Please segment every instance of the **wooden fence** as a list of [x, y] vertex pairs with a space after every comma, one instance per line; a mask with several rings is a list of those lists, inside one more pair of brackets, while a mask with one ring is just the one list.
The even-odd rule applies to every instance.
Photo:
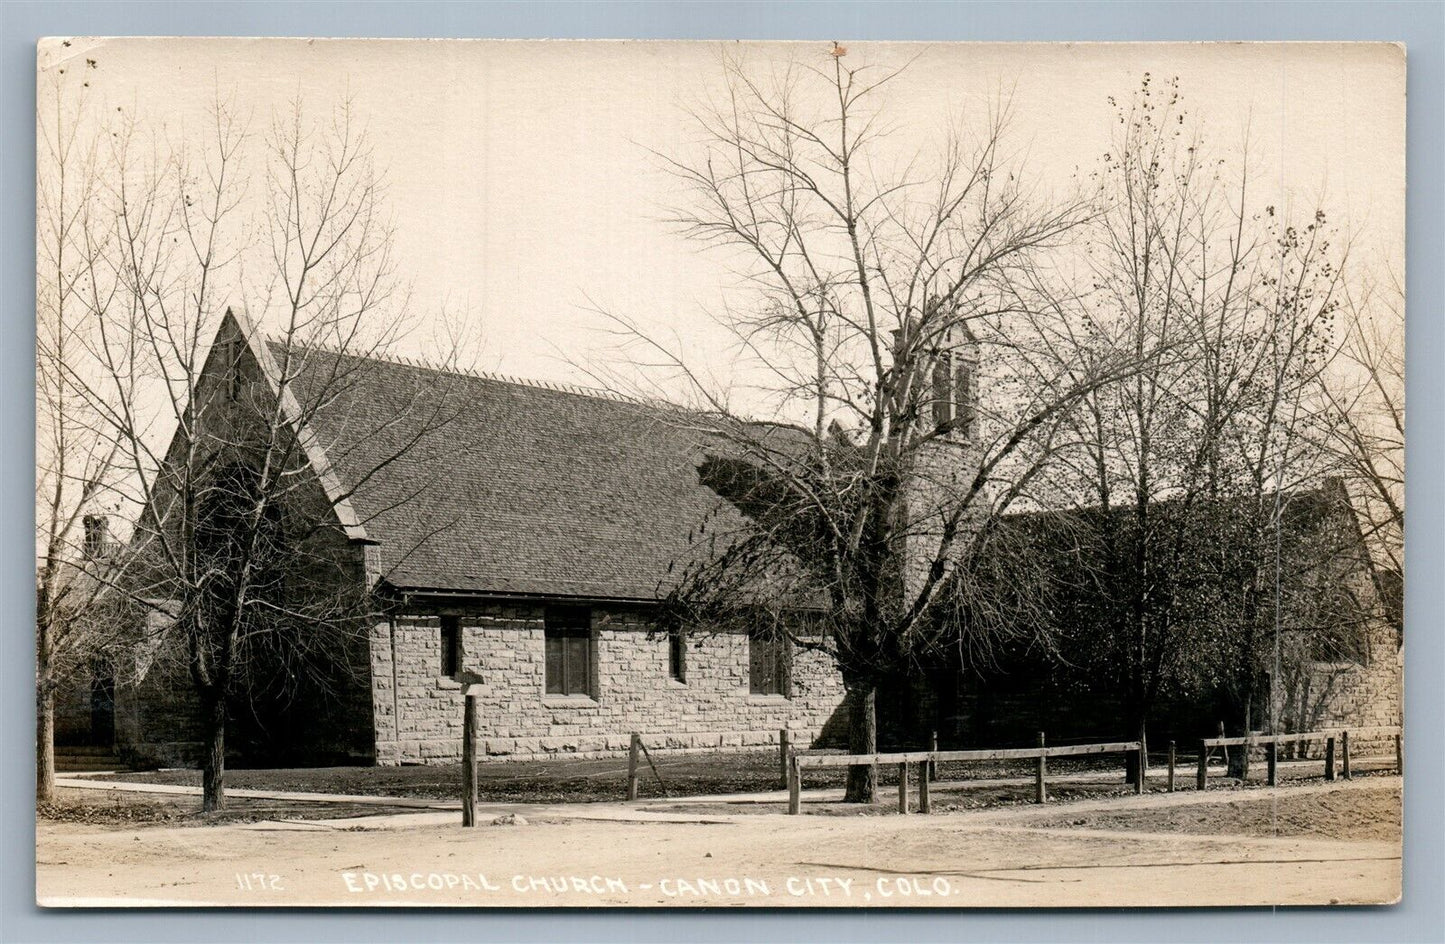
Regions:
[[1135, 792], [1143, 794], [1147, 772], [1147, 758], [1141, 741], [1113, 742], [1045, 747], [1041, 733], [1038, 747], [984, 750], [942, 751], [937, 750], [854, 755], [811, 752], [792, 752], [788, 767], [789, 814], [800, 814], [803, 770], [810, 768], [845, 767], [864, 765], [896, 765], [898, 772], [898, 810], [904, 814], [910, 813], [908, 793], [910, 765], [917, 768], [919, 812], [931, 813], [929, 789], [932, 771], [941, 763], [998, 761], [1003, 760], [1036, 760], [1035, 802], [1042, 803], [1047, 799], [1047, 758], [1119, 753], [1136, 755]]
[[[1324, 742], [1324, 776], [1326, 781], [1334, 781], [1340, 773], [1346, 780], [1352, 777], [1350, 736], [1375, 738], [1392, 736], [1394, 740], [1397, 770], [1403, 775], [1403, 749], [1401, 731], [1399, 726], [1386, 726], [1271, 735], [1256, 735], [1208, 738], [1201, 741], [1196, 778], [1196, 788], [1203, 791], [1207, 786], [1209, 756], [1213, 748], [1241, 747], [1245, 750], [1262, 746], [1266, 751], [1267, 783], [1271, 786], [1277, 785], [1278, 750], [1279, 744]], [[1170, 783], [1173, 784], [1173, 752], [1171, 749], [1170, 770]], [[1337, 745], [1343, 762], [1337, 766]]]
[[[931, 813], [930, 782], [937, 778], [937, 764], [944, 763], [1035, 760], [1035, 803], [1047, 801], [1047, 758], [1115, 754], [1134, 755], [1133, 784], [1136, 794], [1144, 794], [1148, 768], [1147, 750], [1143, 741], [1128, 741], [1046, 746], [1041, 731], [1037, 747], [978, 750], [937, 750], [937, 734], [932, 735], [933, 750], [851, 755], [794, 749], [790, 730], [782, 729], [778, 737], [779, 761], [788, 795], [788, 813], [800, 814], [803, 771], [808, 768], [895, 765], [898, 771], [898, 812], [909, 814], [909, 767], [915, 768], [918, 785], [918, 812]], [[1213, 749], [1265, 747], [1269, 785], [1277, 785], [1278, 744], [1324, 742], [1325, 780], [1336, 780], [1336, 767], [1345, 779], [1352, 777], [1350, 738], [1375, 740], [1393, 737], [1398, 771], [1403, 772], [1401, 729], [1397, 726], [1329, 730], [1291, 734], [1204, 738], [1200, 743], [1196, 788], [1206, 789], [1209, 757]], [[648, 765], [665, 798], [669, 791], [641, 736], [631, 735], [627, 780], [627, 800], [638, 800], [642, 761]], [[467, 761], [464, 744], [464, 820], [469, 826], [475, 819], [468, 814], [475, 801], [475, 782], [465, 774], [475, 761]], [[1176, 743], [1168, 742], [1167, 792], [1176, 791]], [[1335, 763], [1338, 752], [1342, 765]]]

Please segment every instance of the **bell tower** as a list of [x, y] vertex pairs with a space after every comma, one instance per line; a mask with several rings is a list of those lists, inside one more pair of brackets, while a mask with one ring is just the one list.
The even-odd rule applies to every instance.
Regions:
[[[967, 531], [974, 526], [975, 514], [962, 511], [967, 493], [974, 480], [980, 459], [977, 389], [978, 349], [976, 340], [963, 324], [954, 324], [936, 342], [920, 352], [916, 379], [919, 389], [916, 427], [911, 433], [905, 490], [905, 532], [904, 593], [911, 601], [920, 590], [934, 562], [941, 559], [946, 573], [967, 541]], [[951, 522], [955, 532], [946, 549], [943, 545]]]

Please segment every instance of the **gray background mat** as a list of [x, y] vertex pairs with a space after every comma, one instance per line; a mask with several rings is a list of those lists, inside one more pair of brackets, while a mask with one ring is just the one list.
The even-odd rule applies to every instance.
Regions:
[[[4, 855], [0, 862], [0, 941], [547, 941], [551, 940], [654, 941], [1052, 940], [1093, 941], [1445, 941], [1442, 803], [1445, 650], [1436, 626], [1445, 607], [1441, 396], [1445, 383], [1442, 219], [1445, 5], [1435, 2], [1316, 3], [988, 2], [971, 3], [803, 2], [263, 2], [0, 2], [0, 207], [0, 300], [0, 426], [6, 446], [0, 466], [0, 533], [7, 535], [0, 578], [5, 646], [0, 668]], [[366, 912], [360, 910], [47, 913], [34, 907], [33, 812], [33, 397], [35, 40], [46, 35], [201, 35], [405, 37], [896, 40], [1383, 40], [1404, 42], [1408, 49], [1408, 225], [1409, 573], [1407, 584], [1406, 744], [1411, 763], [1406, 805], [1404, 904], [1392, 908], [1105, 912], [979, 912], [933, 913], [652, 911]]]

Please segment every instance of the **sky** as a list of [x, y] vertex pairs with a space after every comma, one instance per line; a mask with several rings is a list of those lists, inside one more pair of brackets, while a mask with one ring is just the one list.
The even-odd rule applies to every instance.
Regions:
[[[350, 95], [386, 175], [399, 273], [412, 287], [411, 306], [422, 327], [410, 342], [424, 355], [443, 310], [465, 319], [478, 343], [469, 360], [485, 369], [535, 380], [589, 382], [574, 362], [607, 358], [611, 344], [597, 306], [631, 319], [650, 332], [677, 337], [690, 351], [726, 370], [730, 344], [712, 318], [725, 302], [747, 303], [728, 260], [682, 238], [663, 218], [679, 193], [652, 153], [684, 153], [692, 136], [687, 110], [719, 82], [721, 45], [714, 42], [73, 39], [68, 47], [43, 42], [39, 59], [42, 91], [48, 71], [96, 59], [87, 76], [102, 115], [123, 104], [176, 140], [196, 140], [209, 126], [208, 110], [219, 94], [258, 133], [298, 95], [309, 114], [322, 114]], [[917, 57], [890, 92], [887, 105], [901, 147], [928, 149], [961, 111], [967, 123], [1003, 91], [1013, 102], [1012, 140], [1044, 192], [1062, 192], [1107, 151], [1113, 111], [1108, 97], [1126, 101], [1147, 71], [1158, 80], [1178, 75], [1185, 102], [1221, 155], [1234, 158], [1247, 130], [1259, 204], [1324, 206], [1355, 234], [1355, 257], [1404, 267], [1404, 49], [1387, 44], [886, 44], [842, 40], [853, 62], [897, 65]], [[825, 64], [830, 43], [745, 45], [734, 49], [756, 62], [788, 56]]]

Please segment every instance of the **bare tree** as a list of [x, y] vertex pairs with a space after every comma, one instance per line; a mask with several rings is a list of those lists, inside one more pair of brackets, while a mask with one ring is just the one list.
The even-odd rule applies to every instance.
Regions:
[[[1087, 214], [1078, 201], [1051, 202], [1027, 184], [1006, 140], [1007, 102], [997, 103], [975, 126], [959, 125], [936, 152], [902, 150], [886, 106], [886, 93], [903, 70], [848, 64], [847, 50], [835, 45], [827, 55], [755, 69], [729, 52], [723, 54], [724, 91], [695, 114], [699, 151], [660, 157], [692, 197], [671, 219], [684, 234], [737, 262], [750, 300], [726, 317], [778, 421], [756, 423], [678, 349], [611, 315], [629, 360], [686, 384], [701, 411], [678, 415], [713, 443], [703, 478], [750, 519], [746, 533], [708, 536], [673, 578], [671, 599], [680, 620], [737, 625], [787, 638], [789, 646], [822, 649], [835, 660], [845, 687], [852, 753], [875, 752], [878, 686], [952, 647], [966, 658], [985, 658], [998, 639], [1035, 631], [1026, 595], [995, 596], [978, 571], [996, 562], [1001, 535], [993, 525], [1012, 504], [1026, 499], [1040, 469], [1070, 444], [1066, 419], [1092, 389], [1127, 374], [1132, 357], [1086, 356], [1085, 329], [1051, 292], [1042, 257], [1079, 228]], [[876, 790], [876, 770], [860, 765], [849, 770], [847, 799], [870, 802]]]
[[89, 283], [87, 274], [107, 245], [95, 231], [99, 195], [95, 169], [98, 158], [93, 136], [84, 130], [93, 107], [89, 99], [90, 72], [97, 67], [94, 59], [78, 67], [58, 67], [41, 87], [37, 125], [39, 152], [37, 181], [36, 492], [38, 554], [36, 616], [37, 801], [49, 802], [54, 794], [55, 697], [58, 686], [72, 680], [106, 652], [115, 623], [94, 570], [107, 567], [108, 542], [104, 539], [102, 506], [115, 472], [116, 450], [96, 431], [97, 413], [72, 376], [86, 360], [86, 346], [96, 326], [93, 312], [106, 305], [105, 289]]
[[1102, 350], [1139, 351], [1158, 345], [1170, 354], [1147, 362], [1128, 380], [1093, 391], [1078, 418], [1081, 436], [1088, 444], [1079, 467], [1057, 469], [1058, 489], [1100, 513], [1081, 520], [1090, 525], [1095, 566], [1083, 569], [1099, 603], [1083, 643], [1121, 688], [1125, 731], [1138, 734], [1185, 648], [1190, 622], [1180, 603], [1198, 596], [1183, 592], [1188, 561], [1197, 553], [1198, 506], [1217, 486], [1220, 427], [1237, 393], [1230, 380], [1203, 361], [1217, 344], [1234, 342], [1232, 319], [1247, 306], [1254, 247], [1246, 244], [1243, 180], [1238, 194], [1230, 193], [1221, 168], [1208, 160], [1199, 130], [1185, 121], [1176, 82], [1159, 85], [1147, 73], [1132, 99], [1116, 108], [1118, 120], [1110, 147], [1094, 174], [1098, 212], [1088, 233], [1089, 304], [1101, 329], [1091, 342]]
[[[1329, 573], [1351, 558], [1360, 563], [1354, 547], [1330, 539], [1328, 530], [1317, 532], [1311, 558], [1286, 557], [1292, 503], [1311, 492], [1322, 493], [1340, 468], [1333, 455], [1319, 447], [1328, 414], [1319, 391], [1331, 355], [1333, 326], [1343, 293], [1344, 253], [1331, 246], [1334, 232], [1322, 210], [1316, 210], [1304, 223], [1292, 224], [1285, 214], [1267, 206], [1265, 269], [1272, 270], [1253, 291], [1256, 302], [1251, 320], [1240, 326], [1233, 347], [1237, 361], [1256, 350], [1240, 407], [1225, 426], [1223, 466], [1232, 471], [1231, 491], [1242, 499], [1245, 553], [1228, 588], [1242, 605], [1231, 610], [1238, 616], [1226, 645], [1226, 691], [1239, 729], [1277, 728], [1275, 687], [1284, 669], [1281, 636], [1290, 629], [1287, 588], [1300, 571]], [[1343, 607], [1329, 605], [1327, 618], [1316, 621], [1321, 636], [1358, 624]], [[1237, 765], [1243, 777], [1247, 755], [1239, 751]]]
[[1099, 203], [1088, 251], [1100, 347], [1139, 353], [1152, 345], [1168, 355], [1144, 361], [1131, 378], [1093, 391], [1080, 417], [1088, 465], [1060, 471], [1059, 487], [1101, 511], [1092, 517], [1101, 564], [1091, 576], [1104, 605], [1092, 630], [1107, 644], [1096, 654], [1100, 664], [1116, 667], [1129, 731], [1140, 731], [1163, 690], [1189, 676], [1223, 672], [1236, 723], [1247, 729], [1259, 720], [1283, 578], [1277, 549], [1290, 495], [1320, 486], [1333, 469], [1329, 457], [1316, 447], [1322, 417], [1319, 384], [1330, 355], [1330, 327], [1338, 304], [1342, 267], [1322, 211], [1298, 228], [1273, 206], [1253, 208], [1246, 156], [1237, 171], [1213, 156], [1203, 135], [1183, 110], [1177, 79], [1161, 85], [1146, 74], [1136, 95], [1119, 109], [1114, 141], [1095, 176]]
[[1403, 574], [1404, 514], [1404, 449], [1405, 403], [1403, 330], [1404, 326], [1404, 292], [1400, 279], [1392, 273], [1382, 283], [1365, 285], [1343, 298], [1339, 355], [1323, 385], [1332, 413], [1329, 443], [1336, 452], [1358, 513], [1374, 565], [1385, 581], [1398, 581]]
[[[349, 417], [335, 443], [319, 441], [316, 419], [365, 385], [403, 329], [405, 295], [391, 259], [391, 233], [365, 135], [345, 102], [324, 122], [309, 121], [298, 103], [253, 139], [221, 101], [215, 109], [213, 132], [201, 155], [141, 148], [135, 123], [116, 136], [110, 203], [113, 251], [104, 258], [126, 304], [106, 318], [90, 353], [98, 368], [76, 379], [102, 416], [106, 445], [122, 457], [125, 497], [140, 513], [127, 548], [127, 579], [113, 585], [132, 604], [152, 614], [140, 643], [163, 664], [170, 658], [191, 682], [204, 735], [203, 806], [208, 811], [223, 807], [227, 725], [244, 698], [274, 702], [289, 692], [337, 687], [366, 664], [357, 654], [373, 605], [365, 562], [366, 528], [350, 501], [355, 491], [445, 425], [452, 415], [445, 372], [396, 395], [378, 415]], [[330, 465], [345, 454], [353, 476], [342, 482]], [[230, 300], [239, 294], [252, 301], [254, 317]], [[257, 145], [262, 155], [252, 171], [244, 160]], [[253, 216], [246, 211], [258, 195], [265, 209]]]

